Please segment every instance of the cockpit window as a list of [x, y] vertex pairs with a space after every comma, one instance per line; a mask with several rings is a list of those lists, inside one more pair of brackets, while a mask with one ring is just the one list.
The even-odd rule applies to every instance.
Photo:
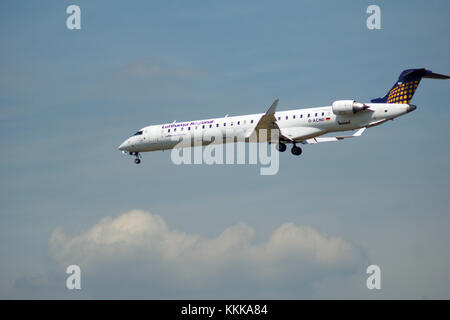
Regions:
[[134, 136], [141, 135], [143, 134], [143, 131], [139, 131], [135, 133]]

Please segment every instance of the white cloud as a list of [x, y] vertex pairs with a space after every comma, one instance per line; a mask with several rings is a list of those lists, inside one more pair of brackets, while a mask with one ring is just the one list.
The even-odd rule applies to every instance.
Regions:
[[[138, 279], [139, 285], [143, 287], [173, 290], [199, 294], [224, 290], [217, 297], [227, 294], [233, 296], [226, 288], [239, 288], [250, 297], [260, 296], [263, 292], [266, 297], [275, 298], [299, 286], [311, 288], [315, 281], [331, 276], [354, 274], [365, 258], [360, 249], [340, 238], [327, 236], [310, 227], [298, 226], [292, 223], [286, 223], [277, 228], [266, 241], [259, 243], [252, 241], [255, 231], [244, 222], [228, 228], [215, 238], [206, 238], [196, 235], [170, 229], [161, 216], [135, 210], [126, 213], [116, 218], [104, 218], [87, 231], [72, 237], [67, 237], [61, 229], [54, 230], [49, 242], [49, 254], [62, 268], [70, 264], [78, 264], [94, 283], [98, 275], [103, 279], [113, 278], [120, 279], [120, 283], [132, 282]], [[156, 292], [152, 297], [158, 297]]]

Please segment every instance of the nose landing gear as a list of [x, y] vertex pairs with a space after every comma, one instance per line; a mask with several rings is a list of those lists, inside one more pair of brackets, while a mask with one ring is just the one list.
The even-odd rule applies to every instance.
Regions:
[[136, 158], [135, 157], [134, 162], [135, 164], [139, 164], [141, 163], [141, 159], [140, 159], [141, 157], [139, 153], [137, 152], [130, 152], [129, 154], [133, 156], [133, 154]]

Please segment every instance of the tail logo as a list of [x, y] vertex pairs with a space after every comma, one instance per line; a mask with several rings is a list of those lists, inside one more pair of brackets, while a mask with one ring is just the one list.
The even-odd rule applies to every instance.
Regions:
[[434, 73], [431, 71], [424, 68], [419, 69], [408, 69], [403, 71], [400, 75], [397, 81], [388, 93], [384, 97], [380, 98], [372, 99], [371, 102], [376, 103], [408, 104], [412, 98], [422, 78], [441, 79], [449, 79], [450, 77], [446, 75]]
[[416, 81], [412, 81], [405, 83], [401, 83], [400, 81], [398, 85], [390, 91], [388, 96], [387, 103], [402, 104], [408, 104], [412, 98], [412, 97], [418, 86], [419, 82], [419, 80], [414, 80]]

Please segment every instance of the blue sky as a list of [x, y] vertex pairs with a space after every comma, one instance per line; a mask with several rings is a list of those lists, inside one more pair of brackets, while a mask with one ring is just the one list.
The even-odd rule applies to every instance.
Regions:
[[[127, 136], [145, 125], [232, 115], [264, 112], [276, 97], [280, 99], [279, 110], [327, 105], [338, 99], [365, 101], [384, 95], [404, 68], [425, 67], [439, 73], [450, 74], [448, 1], [358, 1], [133, 1], [76, 1], [81, 8], [82, 30], [71, 31], [66, 28], [66, 8], [73, 1], [2, 1], [0, 5], [0, 121], [2, 156], [0, 160], [1, 183], [0, 232], [0, 296], [4, 298], [77, 297], [98, 298], [224, 298], [450, 298], [449, 199], [449, 81], [423, 80], [412, 101], [419, 109], [392, 122], [367, 130], [361, 138], [335, 143], [306, 146], [300, 159], [287, 153], [280, 156], [280, 172], [274, 176], [260, 176], [258, 166], [175, 166], [170, 160], [170, 152], [146, 153], [140, 167], [118, 152], [117, 147]], [[199, 267], [181, 254], [174, 261], [151, 249], [152, 237], [137, 241], [133, 233], [124, 235], [125, 242], [134, 244], [106, 259], [96, 253], [118, 248], [92, 242], [91, 231], [139, 221], [151, 231], [157, 216], [168, 226], [163, 235], [169, 239], [181, 233], [202, 241], [186, 250], [211, 272], [195, 276], [173, 265], [185, 263], [194, 270]], [[270, 247], [277, 229], [289, 223], [298, 239], [291, 249], [300, 259], [288, 262], [277, 256], [271, 270], [286, 272], [244, 281], [240, 277], [251, 271], [257, 274], [270, 264], [258, 255], [260, 247]], [[325, 265], [310, 260], [301, 247], [305, 234], [314, 234], [325, 251], [341, 241], [352, 250], [338, 249], [338, 258]], [[89, 261], [83, 269], [83, 288], [79, 293], [65, 290], [65, 266], [72, 263], [70, 255]], [[382, 267], [382, 290], [375, 292], [365, 289], [365, 268], [372, 263]], [[213, 265], [211, 253], [197, 248], [222, 244], [241, 238], [222, 260]], [[366, 7], [372, 3], [381, 6], [381, 30], [366, 29]], [[231, 237], [219, 236], [231, 227]], [[136, 252], [144, 252], [145, 259], [139, 260]], [[240, 294], [232, 288], [241, 282]], [[100, 223], [108, 215], [112, 221]], [[140, 214], [126, 214], [137, 209]], [[64, 249], [54, 249], [58, 242]]]

